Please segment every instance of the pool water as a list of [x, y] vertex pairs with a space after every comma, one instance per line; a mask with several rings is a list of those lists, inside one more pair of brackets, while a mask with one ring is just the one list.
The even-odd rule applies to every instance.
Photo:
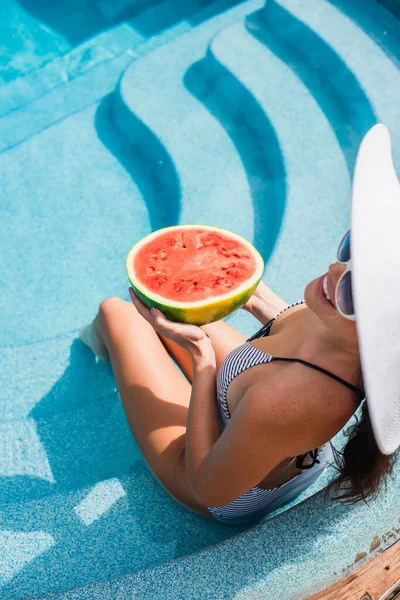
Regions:
[[[260, 598], [265, 591], [276, 599], [306, 598], [316, 581], [327, 581], [353, 562], [358, 547], [397, 524], [398, 472], [386, 495], [372, 505], [371, 513], [325, 507], [318, 493], [311, 502], [302, 502], [323, 488], [335, 472], [332, 467], [306, 492], [262, 521], [257, 539], [242, 528], [227, 528], [190, 513], [172, 500], [153, 478], [129, 430], [109, 365], [99, 363], [77, 337], [81, 327], [91, 321], [101, 300], [109, 296], [128, 298], [125, 257], [133, 243], [156, 228], [182, 223], [206, 223], [231, 229], [251, 240], [266, 260], [265, 282], [289, 303], [301, 299], [306, 283], [323, 273], [334, 258], [337, 244], [350, 222], [351, 179], [359, 141], [373, 123], [383, 121], [391, 129], [395, 164], [400, 172], [399, 92], [400, 25], [392, 13], [371, 0], [361, 7], [355, 1], [329, 0], [261, 0], [169, 1], [149, 2], [94, 0], [66, 3], [26, 0], [4, 0], [0, 8], [0, 209], [1, 233], [0, 344], [2, 401], [0, 405], [0, 596], [7, 599], [68, 593], [68, 598], [99, 597], [129, 597], [146, 598], [211, 597]], [[310, 526], [302, 545], [282, 543], [295, 515], [306, 515]], [[245, 335], [251, 335], [259, 324], [240, 310], [227, 320]], [[325, 531], [321, 514], [332, 511], [333, 531]], [[274, 552], [251, 547], [277, 538]], [[233, 575], [236, 553], [246, 557], [246, 565]], [[314, 565], [311, 570], [297, 568], [298, 557]], [[203, 573], [182, 588], [189, 571]], [[351, 526], [353, 540], [337, 548]], [[88, 597], [77, 588], [95, 583]], [[286, 563], [293, 569], [291, 578], [285, 577]], [[324, 552], [314, 553], [324, 539]], [[343, 444], [343, 431], [334, 442]]]

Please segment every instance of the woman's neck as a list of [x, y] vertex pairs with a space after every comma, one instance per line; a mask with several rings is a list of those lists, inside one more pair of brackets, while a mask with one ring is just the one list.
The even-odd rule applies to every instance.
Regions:
[[333, 330], [329, 328], [309, 309], [306, 307], [295, 315], [290, 328], [285, 332], [288, 336], [288, 346], [293, 354], [291, 355], [301, 358], [310, 362], [326, 362], [346, 368], [350, 373], [354, 373], [353, 380], [358, 378], [361, 366], [358, 344], [352, 345], [346, 340], [335, 334]]

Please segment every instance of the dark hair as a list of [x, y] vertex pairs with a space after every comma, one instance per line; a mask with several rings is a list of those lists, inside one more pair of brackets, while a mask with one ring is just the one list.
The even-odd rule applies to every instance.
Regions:
[[[382, 487], [386, 486], [388, 477], [392, 472], [396, 458], [396, 453], [391, 455], [385, 455], [380, 452], [375, 439], [372, 427], [367, 403], [364, 399], [361, 409], [361, 419], [356, 414], [356, 422], [348, 428], [345, 433], [348, 439], [343, 451], [339, 451], [331, 444], [335, 461], [335, 467], [339, 473], [337, 477], [332, 480], [325, 489], [326, 497], [332, 491], [337, 494], [332, 499], [341, 501], [345, 504], [354, 504], [360, 501], [367, 501], [377, 497]], [[359, 388], [363, 389], [361, 369], [359, 375]]]

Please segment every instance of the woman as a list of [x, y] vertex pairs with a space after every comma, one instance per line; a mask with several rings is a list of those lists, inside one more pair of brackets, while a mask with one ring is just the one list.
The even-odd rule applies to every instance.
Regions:
[[[262, 282], [244, 308], [265, 324], [249, 341], [223, 321], [200, 327], [170, 322], [158, 310], [149, 311], [130, 290], [132, 304], [117, 298], [104, 300], [94, 323], [82, 331], [81, 337], [103, 360], [111, 360], [118, 388], [132, 432], [151, 470], [170, 494], [188, 509], [226, 524], [244, 524], [253, 522], [294, 497], [314, 482], [326, 467], [332, 455], [330, 440], [340, 431], [364, 400], [366, 387], [368, 405], [364, 402], [361, 421], [353, 427], [343, 454], [336, 453], [339, 475], [329, 488], [341, 492], [340, 498], [352, 502], [375, 497], [393, 466], [394, 452], [400, 444], [400, 417], [399, 381], [394, 361], [387, 359], [384, 365], [377, 359], [373, 336], [379, 336], [386, 319], [388, 327], [400, 334], [399, 317], [376, 308], [380, 303], [385, 289], [374, 286], [374, 268], [381, 271], [382, 257], [376, 256], [368, 229], [380, 231], [378, 241], [388, 243], [388, 220], [392, 223], [393, 246], [397, 249], [397, 274], [400, 260], [396, 239], [400, 213], [400, 189], [391, 161], [389, 134], [383, 125], [377, 125], [365, 138], [359, 152], [354, 184], [351, 252], [349, 231], [338, 247], [337, 262], [329, 267], [328, 272], [307, 285], [303, 302], [289, 307]], [[392, 218], [378, 216], [377, 199], [382, 187], [382, 173], [391, 184], [386, 188], [387, 210], [392, 212]], [[381, 397], [383, 384], [390, 397], [386, 405]], [[392, 266], [386, 275], [387, 282], [396, 272]], [[175, 368], [171, 356], [177, 362], [187, 379]], [[351, 277], [356, 293], [353, 304]], [[379, 219], [385, 221], [383, 230], [379, 230]]]

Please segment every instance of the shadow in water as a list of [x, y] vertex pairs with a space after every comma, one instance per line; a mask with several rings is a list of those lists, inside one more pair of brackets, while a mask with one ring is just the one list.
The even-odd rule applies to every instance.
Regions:
[[[21, 472], [25, 469], [28, 474], [12, 475], [0, 478], [0, 504], [5, 503], [32, 500], [51, 494], [55, 494], [90, 485], [98, 480], [127, 473], [132, 462], [126, 457], [132, 453], [132, 440], [116, 390], [115, 382], [110, 365], [97, 363], [94, 354], [76, 338], [71, 347], [69, 366], [51, 389], [32, 409], [26, 421], [32, 425], [27, 427], [24, 420], [11, 422], [18, 437], [18, 445], [23, 451], [15, 452], [15, 470]], [[10, 464], [10, 473], [14, 467]]]
[[216, 16], [220, 13], [233, 7], [245, 1], [246, 0], [225, 0], [217, 2], [214, 0], [165, 0], [157, 6], [141, 13], [128, 21], [129, 25], [135, 30], [145, 37], [148, 38], [153, 36], [168, 28], [173, 26], [180, 22], [185, 22], [191, 27], [197, 26], [209, 19]]
[[228, 10], [236, 6], [245, 2], [247, 0], [230, 0], [216, 1], [212, 0], [207, 2], [207, 6], [200, 12], [193, 15], [188, 21], [192, 26], [196, 26], [207, 20], [212, 18], [223, 12]]
[[352, 174], [359, 145], [364, 135], [376, 122], [376, 117], [371, 104], [355, 75], [333, 48], [304, 23], [273, 1], [261, 10], [249, 16], [246, 20], [247, 29], [253, 36], [266, 46], [280, 59], [285, 63], [304, 84], [312, 95], [327, 118], [336, 137], [345, 158], [349, 173]]
[[[45, 512], [42, 506], [31, 506], [25, 511], [11, 511], [2, 518], [4, 528], [15, 536], [15, 546], [18, 551], [18, 535], [30, 534], [33, 541], [36, 534], [47, 534], [53, 545], [19, 567], [17, 551], [13, 566], [16, 572], [2, 586], [2, 598], [7, 599], [49, 593], [108, 580], [107, 589], [116, 598], [120, 587], [119, 578], [195, 552], [241, 534], [245, 536], [246, 558], [237, 558], [241, 576], [230, 578], [231, 596], [253, 583], [260, 572], [260, 558], [265, 554], [267, 539], [268, 555], [267, 568], [277, 570], [290, 567], [287, 544], [298, 553], [319, 545], [322, 538], [332, 536], [347, 518], [349, 509], [344, 505], [324, 501], [322, 493], [315, 495], [311, 502], [302, 503], [289, 511], [285, 520], [277, 518], [262, 522], [252, 528], [227, 527], [204, 519], [189, 512], [168, 496], [150, 474], [143, 462], [137, 460], [132, 468], [129, 480], [113, 480], [113, 489], [118, 488], [119, 494], [106, 509], [108, 490], [103, 490], [104, 500], [92, 505], [88, 502], [89, 496], [66, 496], [57, 504], [47, 506]], [[229, 562], [229, 554], [238, 550], [236, 545], [220, 546], [222, 556]], [[303, 532], [301, 536], [290, 535], [287, 541], [282, 536], [299, 529]], [[215, 571], [215, 578], [221, 577], [222, 562]]]
[[189, 92], [199, 100], [224, 128], [234, 144], [243, 164], [250, 187], [254, 209], [254, 244], [262, 255], [266, 264], [269, 260], [279, 233], [284, 212], [286, 193], [286, 177], [284, 161], [278, 140], [273, 127], [267, 116], [250, 92], [220, 64], [210, 54], [204, 59], [194, 64], [185, 74], [184, 83]]
[[128, 138], [121, 134], [114, 124], [113, 110], [119, 110], [113, 107], [113, 98], [110, 94], [104, 98], [100, 104], [95, 116], [95, 126], [99, 139], [105, 146], [118, 160], [133, 179], [143, 197], [147, 207], [152, 230], [156, 230], [168, 226], [176, 225], [179, 221], [181, 207], [180, 202], [180, 188], [179, 179], [174, 166], [167, 152], [158, 139], [142, 122], [133, 115], [127, 115], [127, 120], [123, 122], [127, 129], [134, 125], [136, 132], [140, 127], [140, 136], [135, 146]]
[[392, 12], [394, 16], [400, 19], [400, 7], [398, 1], [399, 0], [377, 0], [378, 4], [382, 5], [383, 6], [388, 10]]
[[[68, 0], [68, 2], [61, 2], [45, 0], [18, 0], [21, 6], [34, 17], [52, 29], [64, 36], [71, 46], [75, 46], [117, 24], [127, 18], [132, 18], [149, 4], [149, 0]], [[157, 1], [153, 0], [154, 5]]]
[[218, 2], [214, 0], [72, 0], [66, 2], [58, 2], [46, 0], [18, 0], [19, 4], [36, 19], [63, 36], [69, 43], [73, 47], [95, 36], [120, 23], [125, 22], [146, 39], [182, 21], [186, 21], [193, 27], [246, 0], [226, 0]]
[[[123, 479], [115, 479], [91, 500], [91, 492], [64, 496], [59, 502], [53, 504], [30, 506], [23, 513], [11, 510], [2, 520], [3, 527], [12, 534], [10, 544], [15, 543], [15, 555], [13, 565], [16, 573], [0, 586], [2, 598], [7, 599], [35, 596], [118, 578], [200, 550], [225, 540], [243, 531], [243, 527], [228, 528], [216, 523], [210, 523], [205, 519], [191, 513], [171, 499], [154, 479], [143, 461], [136, 461], [132, 467], [130, 477]], [[31, 544], [39, 534], [45, 534], [52, 541], [52, 545], [36, 555], [19, 565], [18, 550], [22, 543], [24, 533], [31, 533]], [[18, 545], [18, 534], [21, 539]]]
[[[396, 66], [400, 68], [400, 22], [397, 18], [389, 21], [386, 14], [375, 13], [371, 16], [369, 12], [363, 6], [363, 4], [341, 0], [329, 0], [329, 2], [350, 19], [355, 25], [363, 30], [366, 35], [374, 41], [377, 45]], [[394, 3], [396, 1], [398, 9], [398, 16], [400, 19], [400, 5], [397, 0], [393, 0], [393, 10], [395, 10]], [[385, 4], [384, 2], [377, 0], [381, 4]], [[385, 3], [389, 6], [389, 1]]]
[[[1, 523], [8, 536], [8, 555], [13, 560], [0, 584], [2, 598], [32, 596], [114, 578], [191, 553], [229, 538], [241, 531], [243, 527], [227, 528], [188, 511], [169, 496], [151, 473], [130, 431], [122, 405], [117, 394], [110, 366], [95, 362], [94, 354], [76, 338], [71, 347], [70, 364], [60, 379], [28, 415], [34, 419], [38, 439], [51, 471], [53, 483], [40, 481], [35, 489], [32, 485], [33, 477], [19, 477], [13, 482], [21, 488], [5, 501], [12, 503], [4, 510], [0, 510]], [[186, 412], [178, 404], [175, 411], [161, 414], [156, 426], [167, 427], [186, 419]], [[147, 395], [150, 413], [159, 412], [160, 398]], [[70, 399], [81, 388], [72, 410]], [[86, 371], [80, 366], [86, 363]]]

